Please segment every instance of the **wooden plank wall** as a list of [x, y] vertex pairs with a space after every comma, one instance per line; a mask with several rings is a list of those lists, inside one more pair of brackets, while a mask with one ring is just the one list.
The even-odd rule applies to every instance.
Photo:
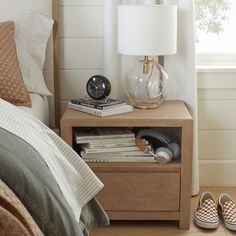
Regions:
[[87, 80], [93, 75], [101, 73], [103, 46], [104, 25], [103, 6], [103, 0], [61, 0], [60, 5], [60, 50], [61, 61], [60, 66], [60, 100], [61, 114], [65, 111], [67, 104], [70, 99], [84, 96], [86, 94], [85, 89]]
[[207, 70], [198, 72], [198, 97], [199, 131], [199, 147], [200, 169], [200, 182], [202, 186], [232, 186], [236, 185], [236, 108], [236, 70], [215, 69], [217, 70]]

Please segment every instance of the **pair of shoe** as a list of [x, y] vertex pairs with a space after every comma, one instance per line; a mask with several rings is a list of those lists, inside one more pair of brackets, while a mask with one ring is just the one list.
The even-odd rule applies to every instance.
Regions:
[[219, 223], [219, 215], [221, 216], [223, 221], [226, 228], [236, 231], [236, 206], [235, 202], [232, 198], [232, 197], [225, 193], [221, 194], [218, 200], [218, 207], [215, 200], [211, 192], [205, 192], [200, 196], [198, 207], [194, 215], [194, 220], [196, 225], [202, 228], [210, 229], [214, 229], [218, 227]]

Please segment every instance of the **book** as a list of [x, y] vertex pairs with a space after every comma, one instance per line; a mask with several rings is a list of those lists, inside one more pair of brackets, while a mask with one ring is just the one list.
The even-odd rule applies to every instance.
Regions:
[[85, 148], [86, 147], [90, 149], [94, 149], [98, 148], [100, 149], [111, 148], [115, 148], [128, 147], [136, 145], [135, 141], [127, 142], [124, 143], [121, 139], [121, 142], [119, 143], [89, 143], [85, 144]]
[[[130, 146], [126, 147], [122, 147], [106, 148], [92, 148], [82, 147], [82, 150], [86, 153], [104, 153], [117, 152], [134, 151], [138, 151], [139, 149], [139, 147], [135, 146]], [[150, 149], [152, 147], [150, 146], [146, 146]]]
[[[108, 141], [110, 142], [90, 142], [85, 144], [87, 148], [112, 148], [125, 147], [132, 146], [136, 145], [135, 140], [126, 140], [130, 138], [125, 138], [121, 139], [112, 139]], [[149, 143], [147, 140], [143, 139], [142, 138], [142, 142], [146, 145], [150, 144]]]
[[89, 107], [87, 107], [69, 102], [68, 107], [72, 109], [87, 113], [93, 115], [101, 117], [109, 116], [119, 114], [133, 111], [133, 106], [129, 105], [124, 105], [108, 109], [103, 110]]
[[90, 140], [105, 140], [109, 141], [109, 139], [116, 139], [131, 138], [134, 142], [135, 138], [135, 135], [133, 131], [131, 131], [131, 129], [123, 127], [90, 127], [82, 128], [84, 127], [80, 128], [76, 128], [74, 131], [75, 141], [77, 143], [81, 143], [81, 141], [92, 142], [94, 142]]
[[93, 138], [88, 140], [84, 139], [86, 140], [76, 140], [76, 137], [75, 139], [77, 144], [86, 144], [97, 145], [112, 144], [127, 142], [135, 142], [135, 138], [133, 137], [129, 137], [131, 138], [117, 138], [101, 139]]
[[94, 108], [102, 110], [109, 109], [116, 107], [118, 107], [126, 104], [126, 102], [122, 100], [114, 99], [109, 98], [101, 100], [96, 100], [89, 98], [81, 98], [79, 99], [75, 99], [71, 100], [71, 103], [81, 105], [87, 107]]
[[112, 152], [106, 153], [86, 153], [83, 151], [82, 150], [80, 154], [82, 158], [93, 159], [110, 158], [115, 157], [119, 158], [120, 157], [134, 157], [138, 156], [147, 157], [151, 157], [154, 155], [147, 153], [146, 155], [145, 153], [141, 151], [137, 151], [121, 152], [116, 152], [110, 153]]
[[86, 162], [150, 162], [152, 163], [156, 162], [155, 158], [152, 156], [133, 156], [129, 157], [109, 157], [111, 158], [106, 157], [102, 158], [90, 159], [84, 158], [83, 160]]

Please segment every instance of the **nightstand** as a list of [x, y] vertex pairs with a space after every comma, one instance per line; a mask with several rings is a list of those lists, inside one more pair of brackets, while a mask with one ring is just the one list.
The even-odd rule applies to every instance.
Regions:
[[111, 116], [101, 118], [74, 110], [67, 109], [61, 120], [61, 136], [71, 147], [73, 143], [73, 128], [80, 127], [123, 127], [142, 128], [146, 127], [176, 129], [180, 131], [181, 160], [165, 165], [154, 163], [89, 163], [90, 167], [101, 180], [104, 184], [104, 189], [96, 196], [106, 211], [111, 220], [174, 220], [179, 221], [179, 227], [187, 229], [190, 224], [190, 213], [192, 162], [192, 146], [193, 120], [184, 103], [180, 101], [167, 101], [162, 104], [160, 108], [143, 110], [144, 109], [136, 109], [132, 112]]

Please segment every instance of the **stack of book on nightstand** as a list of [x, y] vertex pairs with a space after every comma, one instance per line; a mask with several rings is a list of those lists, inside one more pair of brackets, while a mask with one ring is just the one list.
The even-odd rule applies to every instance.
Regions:
[[[135, 142], [135, 135], [130, 128], [110, 127], [103, 127], [101, 128], [76, 128], [74, 131], [74, 138], [76, 145], [76, 149], [83, 159], [87, 162], [155, 162], [155, 161], [152, 155], [143, 153], [144, 152], [140, 151]], [[147, 146], [149, 141], [142, 140]]]
[[69, 108], [77, 110], [94, 115], [104, 117], [102, 116], [106, 116], [130, 112], [133, 110], [133, 106], [126, 104], [126, 102], [122, 100], [112, 99], [110, 98], [102, 100], [94, 100], [90, 98], [83, 98], [79, 99], [71, 100], [68, 105]]

